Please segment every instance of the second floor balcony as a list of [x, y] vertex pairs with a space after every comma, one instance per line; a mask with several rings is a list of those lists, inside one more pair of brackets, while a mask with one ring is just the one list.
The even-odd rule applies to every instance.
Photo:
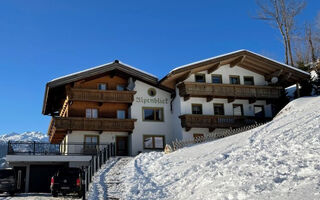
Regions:
[[282, 87], [272, 86], [266, 86], [248, 85], [226, 84], [199, 83], [193, 82], [183, 82], [178, 85], [180, 97], [181, 95], [186, 101], [190, 97], [205, 97], [208, 101], [214, 98], [221, 98], [242, 99], [276, 99], [280, 97], [281, 93]]
[[67, 95], [68, 99], [72, 100], [83, 101], [102, 102], [121, 103], [132, 103], [134, 99], [134, 95], [137, 91], [128, 91], [108, 90], [103, 90], [89, 89], [75, 88], [71, 88], [67, 91]]
[[190, 130], [192, 128], [207, 128], [211, 131], [212, 131], [217, 128], [237, 128], [250, 125], [257, 123], [260, 123], [270, 121], [270, 119], [268, 118], [260, 118], [252, 116], [237, 116], [215, 115], [204, 115], [190, 114], [186, 114], [181, 116], [180, 115], [181, 123], [182, 127], [186, 129], [186, 131]]
[[134, 123], [137, 119], [125, 119], [103, 118], [90, 118], [70, 117], [53, 117], [50, 124], [48, 132], [50, 142], [55, 143], [60, 143], [66, 135], [68, 131], [100, 131], [100, 132], [104, 131], [123, 132], [127, 132], [131, 133], [134, 128]]

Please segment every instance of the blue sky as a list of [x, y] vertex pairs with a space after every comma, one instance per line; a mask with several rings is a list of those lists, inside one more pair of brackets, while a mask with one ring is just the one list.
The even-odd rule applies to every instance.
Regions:
[[[36, 131], [47, 132], [50, 117], [41, 115], [45, 84], [54, 78], [118, 59], [126, 63], [156, 75], [161, 78], [174, 67], [232, 51], [240, 49], [248, 49], [283, 62], [283, 50], [278, 31], [272, 28], [264, 22], [252, 19], [257, 9], [254, 0], [194, 1], [151, 0], [141, 1], [107, 1], [37, 0], [20, 1], [10, 0], [1, 0], [0, 5], [0, 88], [1, 92], [0, 105], [3, 113], [0, 117], [0, 134], [13, 132]], [[298, 19], [301, 23], [306, 20], [313, 20], [320, 9], [320, 3], [316, 0], [309, 0], [306, 8]]]

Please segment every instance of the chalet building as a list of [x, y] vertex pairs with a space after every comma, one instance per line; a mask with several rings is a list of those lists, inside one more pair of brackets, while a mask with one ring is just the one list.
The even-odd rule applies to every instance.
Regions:
[[270, 120], [274, 117], [273, 105], [282, 95], [285, 87], [309, 78], [309, 74], [296, 68], [286, 65], [247, 50], [241, 50], [178, 67], [169, 72], [162, 80], [148, 73], [118, 61], [116, 61], [52, 80], [46, 84], [42, 113], [52, 117], [48, 131], [50, 143], [57, 144], [60, 152], [68, 157], [42, 155], [42, 159], [35, 159], [34, 156], [8, 155], [7, 159], [11, 166], [28, 166], [27, 170], [31, 178], [32, 165], [40, 166], [41, 165], [52, 166], [52, 163], [59, 164], [63, 163], [69, 166], [83, 166], [91, 159], [90, 155], [105, 144], [115, 143], [117, 156], [136, 155], [141, 152], [163, 149], [165, 145], [177, 139], [187, 139], [212, 133]]

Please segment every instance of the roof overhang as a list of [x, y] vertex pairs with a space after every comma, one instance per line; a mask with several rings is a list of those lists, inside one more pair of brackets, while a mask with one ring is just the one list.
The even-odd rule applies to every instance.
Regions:
[[265, 76], [266, 80], [270, 80], [274, 76], [281, 77], [284, 85], [288, 85], [308, 79], [311, 75], [309, 73], [296, 68], [274, 60], [268, 58], [253, 52], [246, 50], [237, 51], [222, 55], [203, 60], [185, 65], [178, 67], [174, 69], [170, 72], [165, 77], [160, 80], [160, 84], [173, 89], [177, 83], [187, 78], [191, 74], [206, 70], [210, 73], [216, 70], [221, 66], [229, 64], [231, 67], [238, 66], [262, 75]]
[[46, 86], [43, 105], [42, 112], [44, 115], [51, 113], [52, 111], [49, 104], [54, 104], [48, 102], [53, 102], [58, 101], [55, 99], [61, 99], [57, 95], [62, 95], [65, 85], [71, 83], [84, 79], [101, 75], [116, 70], [129, 76], [134, 78], [134, 79], [142, 81], [146, 83], [167, 91], [172, 92], [172, 90], [158, 84], [158, 78], [153, 75], [118, 61], [116, 61], [95, 67], [82, 71], [65, 76], [55, 79], [47, 83]]

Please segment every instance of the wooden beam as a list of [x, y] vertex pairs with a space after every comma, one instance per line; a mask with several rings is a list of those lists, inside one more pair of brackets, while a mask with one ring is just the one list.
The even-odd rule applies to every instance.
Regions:
[[230, 62], [230, 66], [231, 68], [239, 64], [243, 63], [243, 62], [246, 57], [244, 54], [243, 56], [241, 56]]
[[207, 102], [209, 102], [213, 100], [213, 96], [207, 96], [206, 99]]
[[190, 99], [190, 95], [186, 95], [185, 97], [184, 95], [184, 101], [188, 101]]
[[228, 98], [228, 103], [231, 103], [235, 101], [235, 98]]
[[209, 132], [213, 132], [215, 129], [216, 128], [209, 128]]
[[237, 66], [239, 66], [250, 71], [252, 71], [256, 73], [261, 75], [265, 75], [269, 73], [269, 72], [266, 71], [260, 68], [258, 68], [254, 66], [250, 65], [251, 66], [248, 66], [244, 64], [240, 64]]
[[265, 78], [268, 82], [271, 78], [272, 80], [272, 77], [279, 77], [283, 71], [283, 69], [279, 69], [281, 70], [277, 70], [271, 73], [272, 74], [265, 75]]
[[214, 71], [218, 69], [220, 67], [221, 63], [219, 62], [215, 63], [211, 66], [211, 67], [207, 69], [207, 73], [210, 74]]
[[249, 104], [255, 103], [256, 101], [256, 99], [254, 98], [250, 98], [249, 100]]
[[191, 74], [191, 72], [187, 71], [189, 72], [186, 72], [181, 76], [178, 78], [177, 78], [175, 82], [177, 82], [174, 84], [178, 84], [178, 83], [183, 81], [187, 79]]

